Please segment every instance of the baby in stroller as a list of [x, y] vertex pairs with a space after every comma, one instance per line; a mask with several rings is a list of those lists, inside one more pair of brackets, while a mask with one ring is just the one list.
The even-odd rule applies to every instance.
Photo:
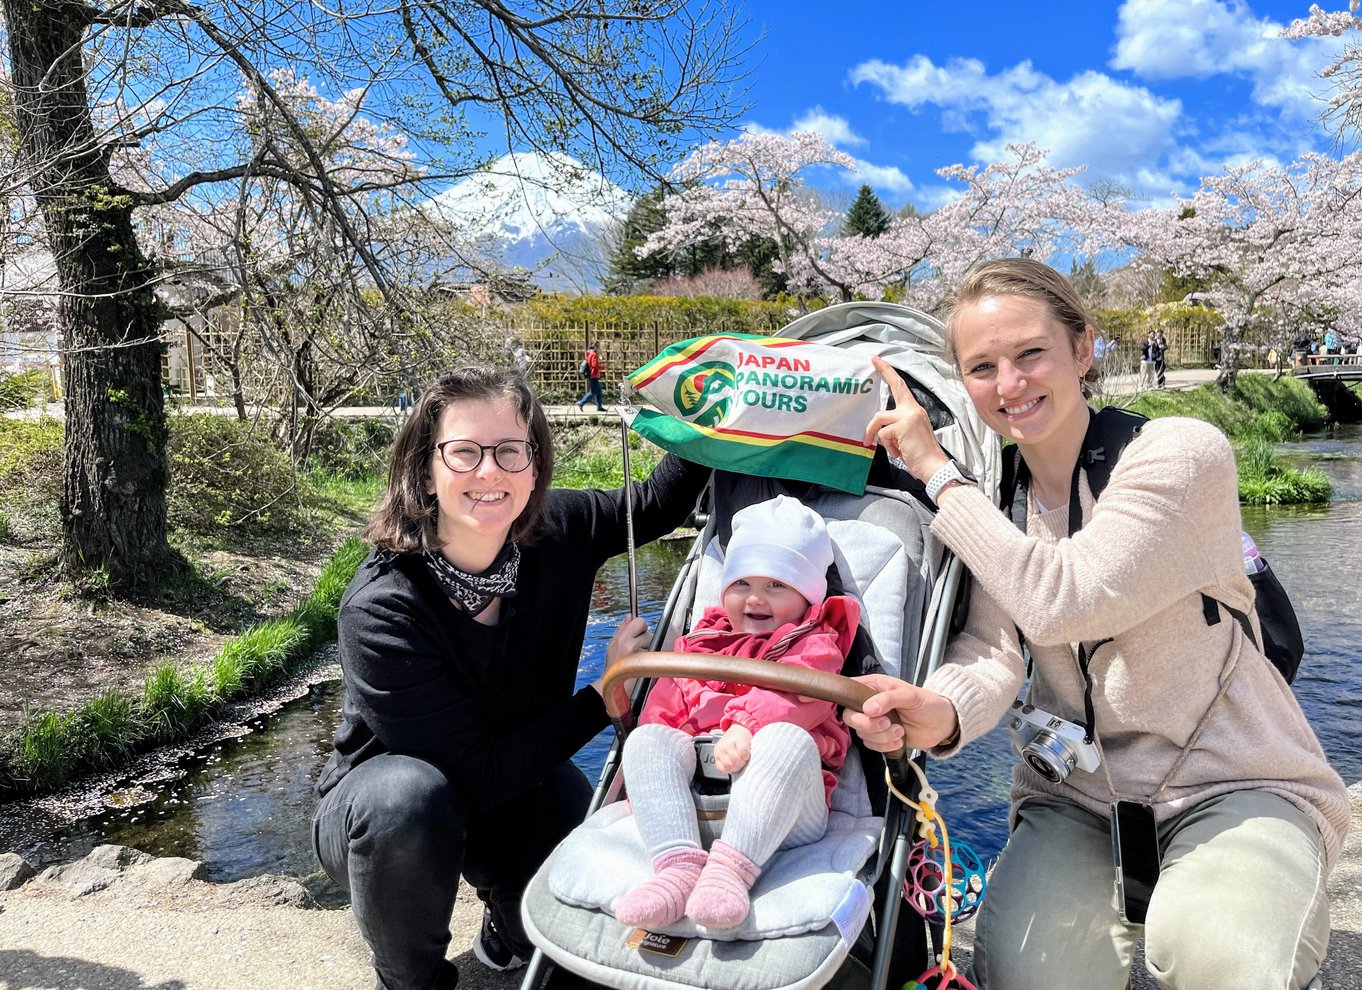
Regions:
[[[832, 703], [723, 681], [665, 677], [652, 687], [636, 727], [623, 746], [623, 767], [631, 808], [655, 875], [622, 897], [614, 914], [624, 924], [656, 931], [687, 917], [708, 929], [727, 929], [741, 924], [749, 912], [749, 893], [767, 860], [778, 850], [817, 841], [827, 828], [829, 801], [851, 740]], [[833, 550], [823, 519], [796, 499], [783, 495], [736, 512], [721, 578], [722, 605], [708, 607], [692, 632], [677, 640], [676, 651], [745, 657], [840, 672], [856, 631], [861, 611], [855, 600], [841, 595], [825, 598]], [[712, 753], [713, 768], [733, 781], [721, 837], [704, 850], [691, 789], [698, 765]]]

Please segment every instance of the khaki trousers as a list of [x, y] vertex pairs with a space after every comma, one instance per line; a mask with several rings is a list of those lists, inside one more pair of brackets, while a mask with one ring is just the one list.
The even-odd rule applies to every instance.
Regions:
[[974, 976], [981, 990], [1125, 990], [1135, 946], [1144, 937], [1147, 970], [1167, 990], [1300, 990], [1308, 985], [1324, 961], [1329, 935], [1323, 844], [1316, 823], [1286, 799], [1263, 791], [1245, 790], [1214, 797], [1159, 827], [1162, 868], [1144, 926], [1123, 923], [1117, 909], [1109, 822], [1062, 798], [1029, 798], [1018, 811], [1018, 823], [991, 876], [976, 926]]

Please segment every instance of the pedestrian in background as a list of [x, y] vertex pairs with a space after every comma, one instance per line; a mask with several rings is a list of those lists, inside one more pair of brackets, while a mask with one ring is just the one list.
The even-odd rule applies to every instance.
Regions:
[[599, 356], [599, 342], [591, 342], [585, 354], [581, 366], [582, 373], [588, 383], [588, 389], [586, 393], [576, 404], [579, 409], [583, 409], [586, 402], [594, 399], [598, 411], [605, 411], [601, 381], [603, 366]]

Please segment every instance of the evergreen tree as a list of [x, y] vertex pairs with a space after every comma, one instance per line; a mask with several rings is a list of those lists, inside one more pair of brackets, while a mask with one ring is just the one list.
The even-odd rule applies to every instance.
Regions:
[[606, 284], [607, 291], [616, 294], [632, 293], [640, 283], [652, 281], [672, 274], [673, 265], [670, 259], [659, 252], [640, 258], [635, 252], [653, 232], [665, 225], [666, 217], [661, 205], [664, 190], [659, 186], [634, 201], [618, 233], [618, 239], [610, 258]]
[[890, 228], [891, 216], [869, 185], [861, 185], [856, 199], [848, 210], [843, 225], [844, 235], [851, 236], [878, 237]]

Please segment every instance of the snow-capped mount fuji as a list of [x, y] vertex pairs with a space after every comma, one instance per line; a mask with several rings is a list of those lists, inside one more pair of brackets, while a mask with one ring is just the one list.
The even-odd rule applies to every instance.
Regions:
[[632, 198], [621, 188], [569, 156], [519, 153], [506, 155], [475, 175], [462, 180], [431, 199], [431, 211], [453, 227], [461, 240], [473, 246], [478, 253], [507, 267], [528, 269], [535, 284], [547, 289], [577, 291], [597, 288], [610, 250], [605, 241], [609, 231], [626, 217]]

